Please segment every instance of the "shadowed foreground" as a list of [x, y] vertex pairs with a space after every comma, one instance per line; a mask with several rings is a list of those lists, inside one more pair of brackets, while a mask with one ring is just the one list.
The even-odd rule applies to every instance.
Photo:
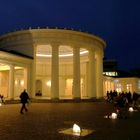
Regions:
[[[81, 103], [32, 103], [28, 106], [29, 112], [22, 114], [19, 113], [21, 104], [7, 104], [0, 107], [0, 140], [57, 140], [136, 140], [140, 139], [140, 112], [136, 112], [130, 113], [128, 119], [118, 119], [114, 120], [110, 119], [105, 119], [104, 116], [108, 114], [111, 114], [114, 109], [111, 104], [103, 102], [83, 102]], [[58, 132], [63, 129], [72, 128], [74, 123], [77, 123], [81, 128], [85, 129], [89, 129], [96, 130], [92, 134], [84, 137], [65, 135]]]

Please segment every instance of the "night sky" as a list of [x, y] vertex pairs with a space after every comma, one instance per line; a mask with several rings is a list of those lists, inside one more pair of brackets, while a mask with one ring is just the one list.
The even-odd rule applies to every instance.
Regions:
[[35, 28], [36, 27], [58, 27], [63, 28], [65, 27], [70, 28], [74, 28], [75, 30], [79, 30], [91, 33], [99, 36], [105, 40], [107, 44], [107, 48], [105, 50], [105, 57], [109, 59], [116, 59], [118, 62], [119, 68], [123, 70], [129, 70], [135, 68], [140, 68], [140, 34], [140, 0], [1, 0], [0, 7], [0, 34], [2, 34], [13, 31], [24, 29], [31, 27]]

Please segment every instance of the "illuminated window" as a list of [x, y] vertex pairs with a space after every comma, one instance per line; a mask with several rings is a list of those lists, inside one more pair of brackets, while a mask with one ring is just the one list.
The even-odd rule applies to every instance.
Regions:
[[116, 86], [116, 91], [120, 93], [121, 91], [122, 93], [122, 88], [120, 87], [122, 87], [120, 83], [117, 83]]
[[116, 72], [103, 72], [104, 75], [111, 76], [117, 76], [119, 74]]
[[116, 79], [115, 78], [114, 83], [119, 83], [119, 81], [120, 80]]
[[128, 92], [130, 92], [128, 91], [132, 92], [132, 84], [126, 84], [127, 93]]
[[109, 72], [109, 76], [112, 76], [112, 72]]

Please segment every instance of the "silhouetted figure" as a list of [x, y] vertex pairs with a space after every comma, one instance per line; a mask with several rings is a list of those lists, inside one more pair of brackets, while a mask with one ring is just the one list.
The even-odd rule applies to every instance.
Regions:
[[113, 93], [111, 89], [110, 94], [110, 103], [113, 103], [114, 99]]
[[129, 104], [132, 104], [132, 96], [130, 91], [126, 93], [126, 97], [128, 100]]
[[28, 103], [29, 98], [28, 94], [25, 89], [24, 90], [20, 95], [20, 97], [22, 105], [20, 112], [22, 114], [23, 114], [23, 110], [25, 110], [27, 113], [28, 109], [26, 107], [26, 103]]
[[115, 107], [116, 105], [117, 109], [118, 118], [122, 118], [126, 119], [127, 117], [127, 112], [129, 104], [128, 105], [128, 100], [125, 96], [121, 94], [121, 95], [118, 96], [116, 102]]
[[137, 102], [139, 98], [140, 95], [138, 93], [134, 92], [133, 95], [132, 100], [133, 98], [133, 107], [137, 107]]
[[0, 94], [1, 103], [4, 103], [4, 96]]
[[110, 99], [110, 93], [111, 92], [107, 91], [107, 100], [109, 103]]
[[42, 94], [40, 90], [36, 93], [36, 96], [42, 96]]

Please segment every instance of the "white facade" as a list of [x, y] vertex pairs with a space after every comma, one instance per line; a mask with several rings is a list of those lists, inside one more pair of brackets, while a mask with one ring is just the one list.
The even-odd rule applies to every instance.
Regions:
[[104, 76], [103, 85], [104, 92], [104, 96], [106, 96], [107, 91], [112, 91], [116, 90], [118, 93], [125, 92], [123, 93], [130, 92], [132, 93], [135, 92], [139, 94], [140, 94], [140, 78], [136, 77], [123, 77], [119, 78], [121, 77], [115, 77], [117, 78], [112, 77]]
[[17, 56], [10, 53], [5, 52], [1, 51], [0, 52], [0, 94], [4, 96], [7, 99], [14, 99], [19, 98], [19, 95], [23, 89], [28, 89], [30, 92], [31, 88], [30, 86], [31, 80], [31, 75], [30, 75], [32, 63], [32, 59], [29, 59], [22, 57]]
[[[103, 61], [104, 49], [106, 44], [102, 39], [96, 36], [85, 33], [70, 30], [52, 29], [30, 29], [32, 30], [16, 31], [18, 32], [9, 33], [0, 37], [0, 48], [1, 48], [7, 51], [15, 51], [31, 57], [32, 59], [16, 56], [8, 53], [2, 52], [1, 53], [6, 55], [6, 57], [1, 57], [0, 55], [1, 64], [0, 66], [1, 70], [0, 72], [2, 77], [7, 77], [6, 83], [3, 87], [0, 82], [0, 87], [3, 91], [4, 96], [10, 99], [16, 99], [24, 88], [29, 92], [32, 98], [55, 99], [86, 99], [99, 98], [103, 97]], [[7, 66], [8, 70], [4, 70], [3, 66]]]

